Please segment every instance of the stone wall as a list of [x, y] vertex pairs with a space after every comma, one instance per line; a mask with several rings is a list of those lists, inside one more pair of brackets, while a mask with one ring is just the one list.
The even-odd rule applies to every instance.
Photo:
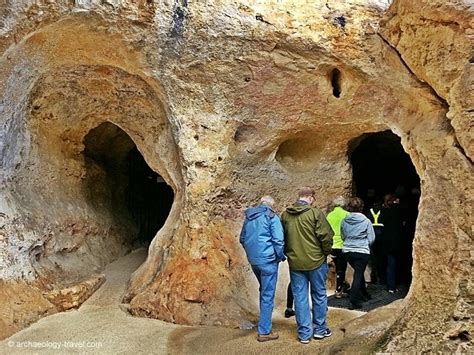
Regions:
[[[469, 34], [470, 8], [460, 3], [425, 2], [412, 8], [409, 1], [395, 1], [387, 12], [388, 1], [280, 2], [189, 2], [184, 1], [36, 1], [19, 1], [3, 8], [4, 18], [0, 41], [1, 56], [0, 156], [2, 165], [0, 199], [2, 224], [1, 254], [2, 278], [36, 282], [43, 291], [57, 286], [59, 279], [80, 280], [131, 248], [129, 223], [109, 207], [94, 208], [83, 189], [87, 173], [82, 142], [87, 132], [108, 120], [129, 134], [152, 169], [158, 172], [175, 191], [175, 200], [170, 216], [150, 246], [148, 258], [131, 279], [125, 299], [130, 302], [132, 314], [180, 323], [238, 326], [255, 317], [255, 290], [250, 270], [238, 241], [243, 208], [256, 202], [261, 194], [273, 194], [281, 208], [292, 201], [300, 185], [314, 185], [322, 208], [337, 194], [350, 195], [352, 175], [348, 157], [348, 143], [365, 133], [390, 130], [399, 135], [420, 176], [422, 192], [414, 249], [413, 284], [398, 321], [390, 330], [385, 347], [391, 350], [452, 350], [466, 345], [461, 334], [471, 325], [468, 302], [473, 290], [468, 275], [472, 249], [471, 221], [472, 155], [470, 69]], [[334, 81], [341, 93], [334, 96]], [[341, 75], [333, 81], [334, 69]]]

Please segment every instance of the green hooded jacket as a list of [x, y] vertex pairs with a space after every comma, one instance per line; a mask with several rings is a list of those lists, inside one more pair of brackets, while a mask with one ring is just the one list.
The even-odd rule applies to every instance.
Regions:
[[333, 241], [333, 231], [322, 211], [307, 204], [304, 204], [299, 201], [292, 206], [286, 209], [281, 218], [285, 234], [285, 253], [288, 259], [289, 265], [291, 270], [308, 271], [317, 268], [323, 264], [326, 260], [326, 256], [330, 254]]

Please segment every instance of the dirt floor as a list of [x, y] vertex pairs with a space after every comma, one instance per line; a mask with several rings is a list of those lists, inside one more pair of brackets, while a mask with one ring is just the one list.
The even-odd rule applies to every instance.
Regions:
[[105, 271], [106, 283], [78, 309], [49, 316], [43, 319], [0, 343], [0, 354], [53, 354], [76, 353], [125, 354], [133, 353], [148, 354], [240, 354], [313, 353], [329, 352], [329, 347], [344, 337], [344, 333], [340, 328], [346, 322], [359, 316], [364, 313], [330, 308], [328, 322], [333, 331], [333, 336], [320, 341], [313, 340], [309, 345], [301, 345], [297, 340], [295, 318], [285, 319], [282, 315], [284, 309], [276, 309], [274, 313], [274, 330], [280, 333], [280, 340], [264, 343], [256, 342], [256, 330], [244, 330], [213, 327], [192, 327], [180, 326], [152, 319], [133, 317], [127, 312], [127, 306], [120, 303], [121, 297], [131, 274], [146, 258], [146, 249], [139, 249], [108, 265]]

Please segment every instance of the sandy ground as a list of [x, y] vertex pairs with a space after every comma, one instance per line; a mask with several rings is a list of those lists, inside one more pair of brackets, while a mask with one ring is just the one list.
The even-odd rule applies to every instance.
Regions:
[[284, 309], [276, 309], [274, 313], [274, 330], [280, 333], [280, 340], [263, 343], [256, 342], [256, 331], [211, 327], [189, 327], [175, 325], [152, 319], [132, 317], [120, 302], [130, 275], [146, 259], [146, 249], [139, 249], [111, 263], [105, 270], [106, 281], [101, 288], [82, 305], [79, 309], [60, 313], [44, 318], [27, 328], [0, 343], [0, 354], [60, 354], [69, 353], [126, 354], [134, 353], [141, 354], [240, 354], [319, 353], [328, 352], [331, 345], [344, 337], [341, 325], [364, 313], [337, 309], [329, 309], [328, 322], [333, 331], [333, 336], [319, 341], [314, 340], [308, 345], [299, 344], [296, 338], [296, 327], [294, 317], [286, 320], [282, 315]]

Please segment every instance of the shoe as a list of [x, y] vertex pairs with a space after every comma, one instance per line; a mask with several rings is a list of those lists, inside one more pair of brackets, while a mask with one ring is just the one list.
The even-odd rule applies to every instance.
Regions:
[[351, 287], [351, 285], [345, 281], [344, 280], [343, 287], [343, 292], [348, 293], [350, 291]]
[[324, 339], [326, 337], [330, 337], [332, 334], [331, 330], [328, 328], [326, 328], [325, 332], [322, 334], [315, 334], [313, 335], [314, 339], [319, 339], [317, 340]]
[[278, 339], [279, 337], [278, 333], [274, 332], [270, 332], [272, 333], [265, 335], [258, 334], [257, 339], [257, 341], [262, 342], [274, 340]]
[[289, 318], [295, 315], [295, 311], [293, 309], [289, 308], [288, 307], [285, 311], [284, 316], [285, 318]]
[[393, 294], [394, 294], [399, 291], [397, 290], [399, 289], [394, 289], [396, 290], [388, 290], [388, 293]]
[[300, 338], [298, 338], [298, 340], [301, 344], [305, 344], [305, 345], [310, 343], [310, 339], [306, 339], [304, 340]]
[[353, 304], [351, 303], [348, 308], [350, 310], [354, 310], [363, 308], [362, 307], [362, 305], [358, 304]]
[[372, 296], [369, 294], [367, 293], [363, 295], [363, 297], [364, 301], [368, 301], [372, 299]]
[[338, 291], [337, 289], [335, 293], [334, 292], [334, 296], [337, 298], [347, 297], [348, 293], [347, 292], [344, 288], [344, 285], [341, 290]]

